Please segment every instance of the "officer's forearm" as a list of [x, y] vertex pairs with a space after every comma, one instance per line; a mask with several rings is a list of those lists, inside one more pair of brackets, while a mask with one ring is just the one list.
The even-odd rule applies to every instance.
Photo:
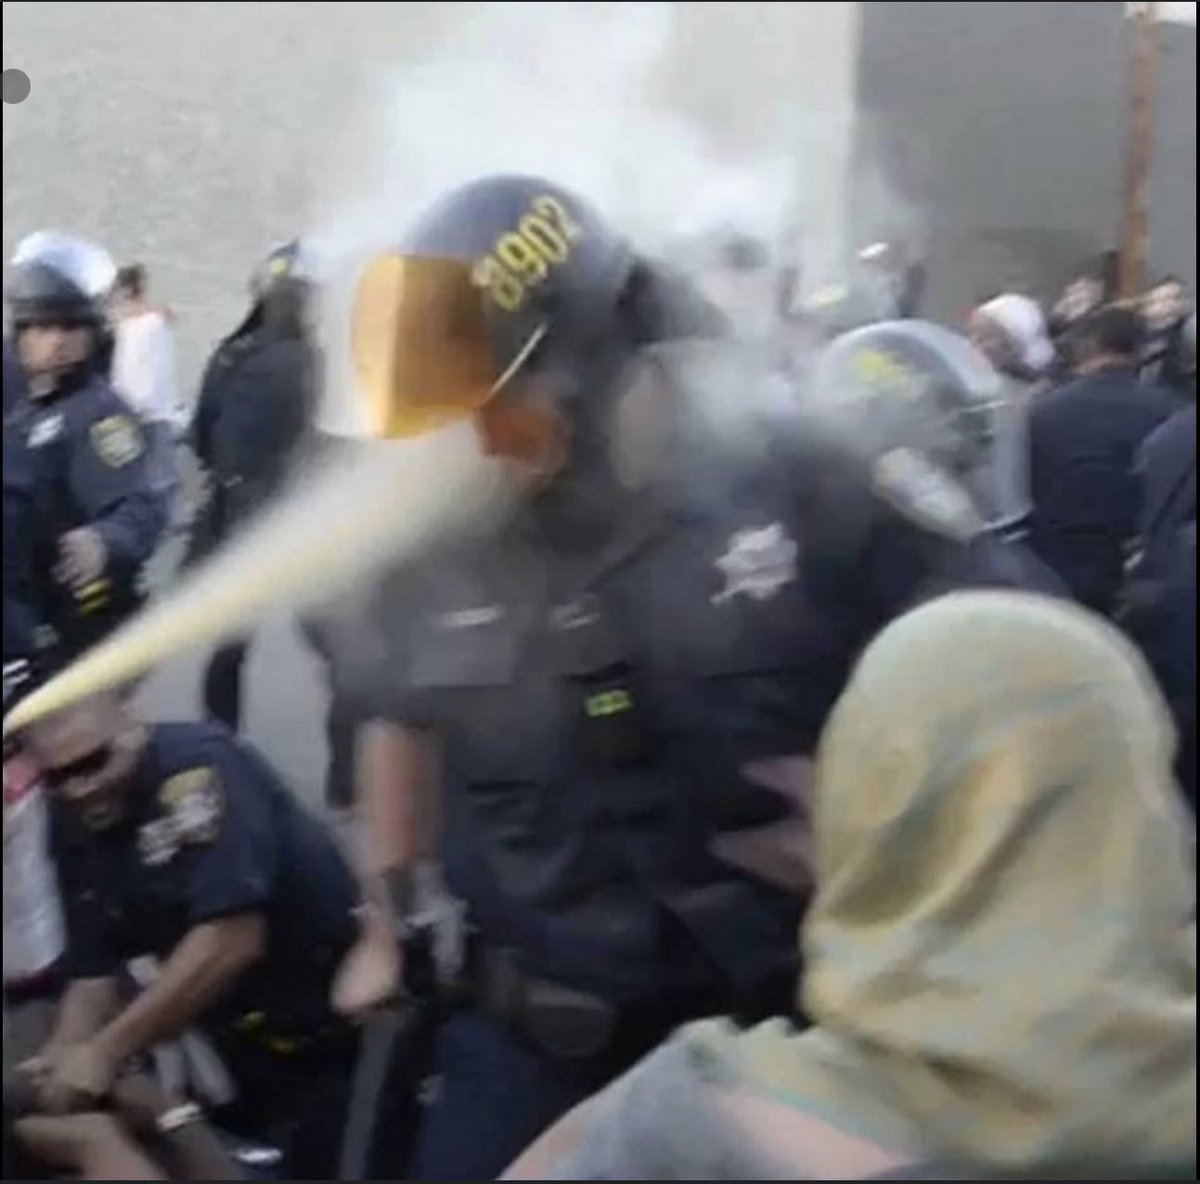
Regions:
[[60, 1003], [53, 1031], [43, 1049], [43, 1053], [55, 1048], [68, 1047], [91, 1038], [105, 1026], [119, 1007], [119, 996], [116, 978], [75, 979], [67, 988]]
[[197, 926], [188, 933], [165, 962], [158, 978], [97, 1036], [113, 1060], [119, 1063], [181, 1033], [227, 990], [242, 973], [265, 952], [265, 920], [259, 913], [226, 918]]
[[432, 848], [434, 778], [432, 771], [433, 755], [431, 741], [412, 730], [374, 720], [364, 726], [359, 735], [359, 779], [357, 794], [363, 825], [362, 871], [373, 896], [383, 876], [399, 872], [412, 873]]

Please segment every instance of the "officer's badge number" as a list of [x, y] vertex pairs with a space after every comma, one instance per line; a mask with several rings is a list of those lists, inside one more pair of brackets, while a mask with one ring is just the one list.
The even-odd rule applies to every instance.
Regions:
[[499, 236], [490, 252], [476, 260], [472, 272], [474, 284], [486, 292], [491, 302], [507, 313], [515, 312], [525, 304], [533, 292], [550, 278], [553, 273], [570, 259], [574, 245], [584, 237], [585, 232], [561, 201], [550, 195], [542, 195], [535, 198], [519, 222]]
[[162, 784], [157, 797], [162, 814], [153, 821], [142, 826], [139, 833], [139, 848], [142, 860], [148, 866], [160, 866], [170, 862], [183, 847], [208, 845], [220, 835], [224, 804], [224, 792], [217, 772], [208, 766], [177, 773]]
[[112, 415], [99, 420], [90, 428], [90, 439], [96, 455], [110, 468], [122, 468], [139, 458], [144, 450], [141, 430], [130, 417], [123, 415]]

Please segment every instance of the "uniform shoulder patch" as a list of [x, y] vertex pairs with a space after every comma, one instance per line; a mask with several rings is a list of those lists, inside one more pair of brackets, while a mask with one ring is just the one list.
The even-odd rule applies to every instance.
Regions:
[[984, 532], [984, 523], [966, 491], [948, 474], [914, 450], [901, 448], [884, 453], [875, 463], [872, 472], [872, 484], [875, 491], [885, 502], [907, 519], [930, 531], [961, 542], [968, 542]]
[[157, 797], [165, 815], [169, 818], [175, 839], [181, 844], [205, 844], [213, 842], [219, 836], [224, 809], [224, 791], [217, 771], [208, 765], [187, 770], [172, 776], [163, 783]]
[[111, 468], [122, 468], [136, 460], [142, 455], [144, 447], [141, 429], [131, 416], [116, 414], [100, 419], [90, 426], [89, 435], [93, 449], [98, 457]]

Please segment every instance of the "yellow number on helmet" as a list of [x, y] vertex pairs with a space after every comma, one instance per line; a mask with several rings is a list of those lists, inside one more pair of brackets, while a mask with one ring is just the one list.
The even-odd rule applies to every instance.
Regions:
[[543, 195], [534, 199], [531, 206], [533, 213], [541, 217], [560, 234], [567, 243], [576, 241], [584, 237], [584, 230], [573, 218], [558, 199], [549, 195]]
[[520, 279], [511, 273], [492, 256], [488, 255], [477, 261], [473, 271], [473, 277], [476, 285], [486, 290], [492, 301], [505, 312], [515, 312], [525, 301], [525, 288]]
[[565, 262], [569, 256], [570, 248], [568, 241], [552, 223], [537, 214], [529, 214], [522, 219], [519, 229], [522, 238], [537, 250], [546, 261], [555, 265]]
[[495, 255], [508, 270], [520, 276], [526, 287], [537, 285], [544, 281], [549, 274], [550, 266], [535, 243], [528, 240], [523, 234], [510, 232], [502, 236], [495, 247]]

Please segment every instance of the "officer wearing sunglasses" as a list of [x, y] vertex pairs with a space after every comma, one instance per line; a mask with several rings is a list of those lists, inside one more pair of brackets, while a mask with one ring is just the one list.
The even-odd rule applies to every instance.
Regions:
[[[328, 832], [297, 804], [259, 754], [218, 728], [204, 724], [140, 724], [115, 694], [97, 697], [31, 728], [21, 739], [39, 764], [52, 801], [51, 847], [56, 860], [67, 924], [66, 989], [53, 1036], [31, 1066], [41, 1107], [58, 1112], [96, 1106], [134, 1057], [198, 1024], [222, 1054], [239, 1088], [239, 1101], [224, 1123], [265, 1134], [278, 1116], [301, 1113], [312, 1090], [330, 1090], [335, 1098], [354, 1051], [349, 1031], [333, 1021], [326, 1007], [333, 972], [357, 933], [355, 880]], [[116, 978], [124, 962], [150, 954], [162, 963], [157, 980], [124, 1006]], [[292, 1147], [311, 1171], [320, 1169], [318, 1148]], [[300, 1138], [317, 1137], [316, 1126], [306, 1126]]]

